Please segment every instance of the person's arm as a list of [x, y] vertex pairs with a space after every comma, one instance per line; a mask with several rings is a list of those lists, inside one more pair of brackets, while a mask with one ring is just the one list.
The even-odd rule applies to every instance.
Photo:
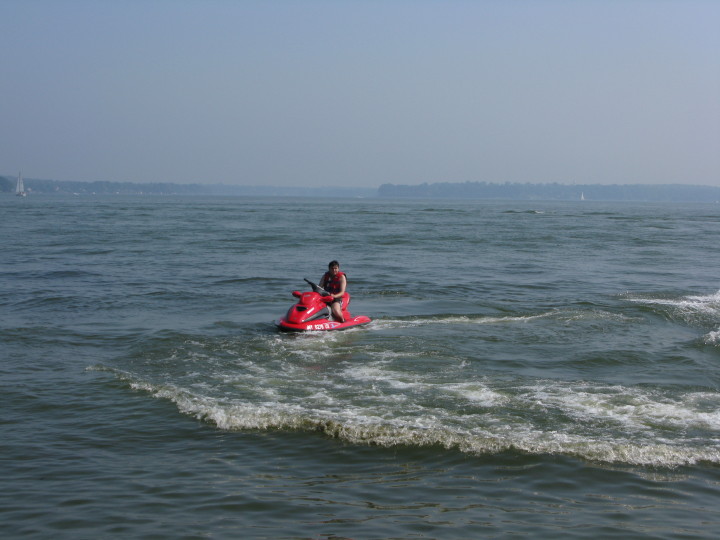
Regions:
[[343, 294], [345, 293], [347, 281], [345, 276], [343, 275], [341, 276], [340, 285], [340, 290], [336, 295], [332, 295], [336, 298], [342, 298]]

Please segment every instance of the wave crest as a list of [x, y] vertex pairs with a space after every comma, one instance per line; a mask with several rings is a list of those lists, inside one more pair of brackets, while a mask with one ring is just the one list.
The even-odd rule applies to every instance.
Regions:
[[[525, 393], [509, 396], [472, 387], [453, 388], [461, 398], [464, 391], [486, 394], [476, 410], [463, 416], [447, 417], [441, 409], [424, 408], [417, 415], [418, 403], [411, 404], [407, 409], [367, 407], [345, 403], [322, 407], [311, 399], [294, 403], [271, 401], [261, 403], [206, 395], [171, 384], [157, 384], [137, 379], [129, 373], [108, 369], [134, 389], [175, 403], [179, 411], [224, 430], [295, 430], [320, 433], [349, 443], [386, 447], [409, 446], [429, 447], [436, 446], [475, 455], [516, 452], [570, 456], [594, 462], [670, 468], [701, 463], [720, 465], [720, 448], [704, 445], [694, 445], [692, 436], [673, 435], [674, 432], [696, 429], [719, 429], [720, 416], [716, 411], [718, 395], [699, 392], [687, 395], [683, 404], [640, 392], [626, 400], [627, 388], [599, 389], [585, 395], [580, 389], [557, 388], [549, 392], [538, 387], [525, 387]], [[534, 408], [539, 417], [560, 412], [574, 419], [566, 430], [542, 426], [539, 420], [509, 416], [509, 410]], [[619, 430], [608, 427], [608, 423], [625, 426]], [[665, 423], [659, 429], [652, 424]]]

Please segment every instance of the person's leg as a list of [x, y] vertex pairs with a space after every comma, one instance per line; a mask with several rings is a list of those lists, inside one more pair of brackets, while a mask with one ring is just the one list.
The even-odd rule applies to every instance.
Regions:
[[334, 319], [339, 322], [344, 322], [344, 318], [342, 314], [342, 307], [341, 309], [342, 304], [341, 301], [337, 301], [332, 303], [332, 310]]

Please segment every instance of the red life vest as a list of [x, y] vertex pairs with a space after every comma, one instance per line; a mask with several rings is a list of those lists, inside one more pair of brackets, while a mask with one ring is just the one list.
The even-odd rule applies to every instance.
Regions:
[[341, 277], [346, 275], [342, 272], [338, 272], [338, 274], [334, 276], [330, 272], [326, 272], [322, 278], [323, 288], [328, 292], [332, 294], [338, 294], [341, 290]]

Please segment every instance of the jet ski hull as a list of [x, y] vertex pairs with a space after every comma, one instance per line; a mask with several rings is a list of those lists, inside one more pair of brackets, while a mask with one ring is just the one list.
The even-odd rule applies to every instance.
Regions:
[[306, 322], [298, 323], [293, 323], [286, 320], [284, 318], [277, 321], [276, 324], [280, 330], [294, 332], [323, 331], [327, 331], [342, 330], [357, 326], [363, 325], [372, 321], [369, 317], [361, 315], [344, 320], [346, 322], [333, 321], [326, 319], [318, 319]]

